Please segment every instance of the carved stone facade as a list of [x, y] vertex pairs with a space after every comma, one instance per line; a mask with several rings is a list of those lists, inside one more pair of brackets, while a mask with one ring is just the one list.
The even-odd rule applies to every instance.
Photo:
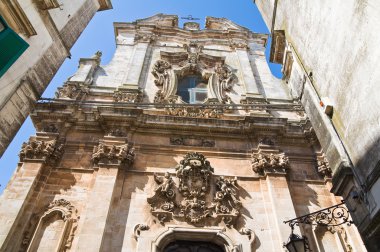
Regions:
[[[191, 23], [180, 29], [177, 16], [159, 14], [133, 23], [115, 23], [116, 42], [115, 61], [105, 66], [99, 64], [100, 54], [80, 60], [80, 69], [59, 90], [57, 99], [38, 103], [31, 117], [38, 133], [21, 147], [19, 167], [0, 199], [0, 251], [39, 250], [52, 251], [56, 248], [69, 251], [172, 251], [177, 247], [208, 248], [226, 252], [283, 251], [282, 243], [289, 239], [290, 228], [282, 222], [335, 204], [341, 200], [329, 192], [331, 180], [318, 174], [317, 162], [323, 165], [320, 145], [306, 116], [300, 116], [298, 112], [304, 110], [299, 103], [290, 98], [287, 86], [270, 76], [264, 57], [267, 35], [254, 33], [226, 19], [208, 17], [204, 30]], [[355, 227], [346, 228], [344, 233], [325, 233], [301, 225], [294, 230], [307, 236], [314, 251], [324, 246], [325, 251], [334, 251], [351, 246], [353, 251], [364, 251]], [[196, 103], [183, 97], [198, 90], [206, 99]], [[183, 88], [185, 80], [193, 86]]]

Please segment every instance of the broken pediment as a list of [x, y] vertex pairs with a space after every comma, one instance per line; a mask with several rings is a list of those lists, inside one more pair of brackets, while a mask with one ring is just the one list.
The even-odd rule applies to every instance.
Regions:
[[206, 17], [206, 29], [213, 30], [232, 30], [249, 31], [248, 29], [237, 24], [225, 18]]
[[178, 16], [176, 15], [166, 15], [161, 13], [144, 19], [139, 19], [134, 22], [134, 24], [139, 25], [147, 25], [162, 26], [177, 27], [178, 25]]

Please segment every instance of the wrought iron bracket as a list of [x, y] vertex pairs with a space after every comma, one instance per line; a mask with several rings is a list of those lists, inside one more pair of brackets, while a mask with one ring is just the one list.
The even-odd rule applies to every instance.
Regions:
[[326, 226], [338, 226], [347, 223], [347, 225], [350, 225], [354, 222], [350, 219], [350, 215], [348, 209], [344, 205], [345, 203], [343, 199], [342, 202], [339, 204], [326, 208], [320, 210], [315, 212], [298, 217], [290, 220], [284, 221], [285, 224], [289, 224], [289, 225], [293, 231], [294, 226], [299, 226], [299, 224], [319, 225]]

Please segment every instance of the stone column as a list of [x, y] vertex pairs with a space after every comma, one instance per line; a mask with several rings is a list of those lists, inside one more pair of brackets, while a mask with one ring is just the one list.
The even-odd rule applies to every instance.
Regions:
[[133, 149], [127, 143], [126, 138], [122, 137], [106, 137], [100, 141], [99, 145], [94, 147], [92, 158], [94, 165], [97, 170], [94, 184], [88, 199], [87, 208], [85, 215], [85, 219], [82, 223], [82, 227], [79, 234], [76, 250], [79, 251], [101, 251], [102, 247], [102, 242], [105, 232], [108, 215], [115, 187], [116, 178], [118, 173], [121, 168], [125, 168], [132, 164], [134, 156]]
[[37, 135], [30, 138], [29, 143], [24, 143], [20, 152], [20, 162], [21, 166], [14, 175], [0, 198], [0, 251], [7, 251], [16, 237], [20, 235], [21, 230], [16, 229], [21, 225], [22, 228], [23, 223], [19, 223], [32, 196], [35, 186], [39, 180], [39, 176], [45, 163], [48, 162], [55, 162], [61, 155], [62, 147], [56, 143], [57, 133], [37, 133]]

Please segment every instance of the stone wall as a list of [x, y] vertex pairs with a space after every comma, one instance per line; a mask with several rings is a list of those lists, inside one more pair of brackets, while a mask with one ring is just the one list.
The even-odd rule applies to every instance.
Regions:
[[[66, 58], [70, 56], [70, 49], [93, 16], [99, 8], [107, 9], [112, 7], [110, 3], [101, 1], [101, 6], [97, 0], [87, 0], [76, 3], [77, 8], [72, 8], [73, 6], [68, 3], [67, 9], [65, 9], [66, 3], [59, 7], [70, 19], [55, 19], [51, 14], [51, 10], [42, 8], [36, 1], [20, 1], [20, 5], [16, 4], [11, 1], [6, 1], [0, 5], [0, 9], [5, 19], [9, 24], [30, 46], [0, 79], [0, 87], [2, 91], [0, 95], [0, 116], [2, 126], [0, 130], [0, 157], [17, 132], [28, 115], [34, 106], [34, 102], [38, 100], [57, 71]], [[25, 14], [26, 19], [30, 20], [30, 25], [35, 29], [35, 34], [26, 34], [17, 24], [13, 19], [9, 8], [14, 8]]]
[[[379, 175], [379, 118], [376, 80], [380, 77], [380, 73], [377, 69], [376, 62], [380, 55], [380, 51], [377, 45], [380, 39], [379, 34], [372, 32], [378, 21], [377, 13], [380, 9], [378, 1], [336, 1], [332, 3], [328, 1], [271, 1], [255, 1], [268, 27], [273, 33], [274, 39], [279, 31], [284, 31], [286, 41], [281, 51], [273, 48], [272, 55], [282, 52], [287, 51], [290, 56], [285, 55], [277, 63], [284, 63], [284, 72], [288, 71], [286, 78], [293, 96], [301, 98], [318, 137], [334, 171], [333, 191], [345, 197], [353, 191], [362, 195], [361, 202], [352, 202], [352, 209], [365, 207], [366, 214], [358, 214], [354, 218], [363, 236], [370, 243], [379, 239], [379, 232], [368, 227], [369, 223], [374, 222], [377, 230], [379, 226], [380, 202], [378, 183]], [[333, 111], [328, 117], [320, 104], [321, 99], [328, 106], [333, 106]]]

